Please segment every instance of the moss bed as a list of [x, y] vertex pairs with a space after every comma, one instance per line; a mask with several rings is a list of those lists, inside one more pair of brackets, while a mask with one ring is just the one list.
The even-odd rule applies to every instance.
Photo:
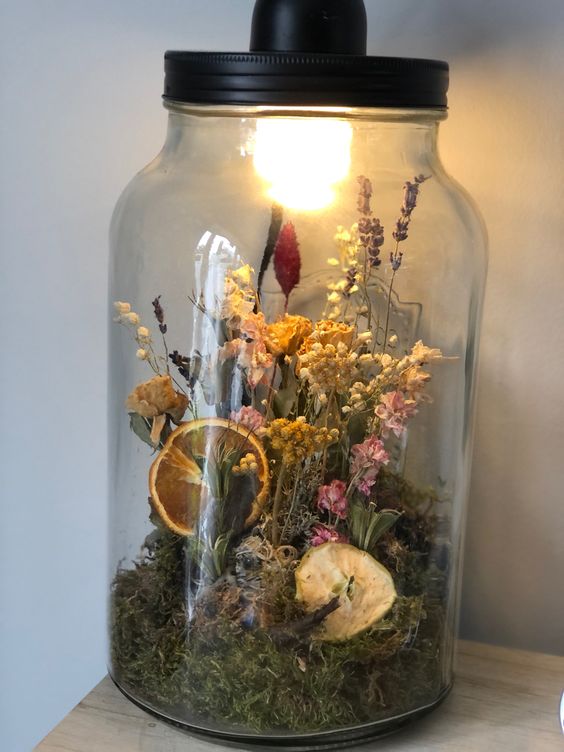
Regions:
[[[315, 639], [315, 634], [297, 635], [276, 628], [302, 616], [293, 596], [292, 572], [272, 572], [272, 583], [263, 578], [261, 589], [266, 592], [271, 624], [261, 624], [260, 607], [249, 611], [248, 598], [236, 577], [226, 577], [205, 590], [201, 598], [186, 598], [194, 587], [193, 558], [187, 541], [157, 526], [145, 542], [144, 550], [132, 569], [119, 569], [113, 584], [111, 603], [112, 672], [116, 681], [136, 699], [188, 725], [196, 723], [256, 732], [314, 732], [381, 720], [413, 710], [437, 700], [443, 688], [444, 589], [448, 578], [449, 552], [431, 544], [437, 534], [438, 520], [418, 498], [417, 508], [427, 508], [424, 514], [411, 509], [378, 544], [377, 558], [393, 572], [399, 596], [391, 612], [370, 630], [344, 643], [330, 643]], [[187, 610], [187, 600], [192, 603], [191, 614]]]

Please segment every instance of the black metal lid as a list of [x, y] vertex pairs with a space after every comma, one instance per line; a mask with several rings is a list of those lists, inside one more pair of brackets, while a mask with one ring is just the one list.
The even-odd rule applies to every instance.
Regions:
[[250, 53], [226, 52], [193, 52], [169, 51], [165, 53], [165, 84], [164, 97], [169, 100], [200, 104], [229, 104], [285, 106], [341, 106], [419, 108], [446, 108], [449, 65], [443, 61], [407, 58], [366, 56], [366, 16], [363, 0], [257, 0], [253, 16]]

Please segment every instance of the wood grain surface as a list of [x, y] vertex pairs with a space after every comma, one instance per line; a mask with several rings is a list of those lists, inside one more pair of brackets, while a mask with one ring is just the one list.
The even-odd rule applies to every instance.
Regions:
[[[564, 737], [560, 728], [559, 709], [564, 683], [564, 658], [520, 651], [468, 642], [459, 642], [457, 678], [453, 692], [441, 707], [429, 716], [394, 736], [370, 742], [357, 749], [381, 752], [422, 752], [439, 751], [460, 752], [564, 752]], [[147, 715], [123, 697], [107, 676], [36, 748], [37, 752], [219, 752], [226, 749], [218, 744], [200, 741]]]

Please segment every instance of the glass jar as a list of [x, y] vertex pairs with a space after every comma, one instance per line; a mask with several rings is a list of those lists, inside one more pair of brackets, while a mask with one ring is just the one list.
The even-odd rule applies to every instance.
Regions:
[[116, 207], [111, 228], [111, 295], [115, 305], [110, 338], [111, 676], [123, 692], [143, 708], [190, 730], [236, 743], [297, 749], [349, 743], [389, 732], [435, 707], [450, 690], [459, 595], [460, 563], [471, 444], [475, 360], [486, 260], [484, 230], [471, 200], [446, 173], [437, 154], [437, 133], [445, 108], [275, 106], [191, 104], [167, 100], [169, 130], [163, 152], [129, 184]]

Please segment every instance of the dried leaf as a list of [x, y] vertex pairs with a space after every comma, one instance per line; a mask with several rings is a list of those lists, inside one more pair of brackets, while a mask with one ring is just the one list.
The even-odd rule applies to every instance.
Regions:
[[130, 424], [130, 428], [143, 442], [147, 444], [154, 450], [154, 446], [151, 437], [152, 422], [150, 419], [144, 418], [136, 412], [129, 412]]

